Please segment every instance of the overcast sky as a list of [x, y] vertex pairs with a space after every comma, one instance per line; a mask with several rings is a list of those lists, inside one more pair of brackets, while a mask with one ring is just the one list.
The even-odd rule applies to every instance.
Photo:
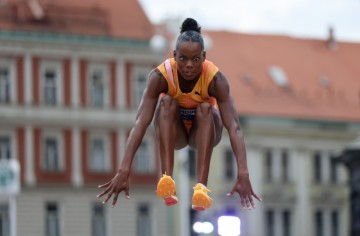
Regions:
[[197, 20], [203, 29], [211, 29], [236, 31], [244, 33], [265, 34], [275, 34], [286, 35], [304, 38], [323, 38], [327, 37], [329, 26], [334, 28], [335, 36], [338, 40], [360, 42], [360, 0], [180, 0], [139, 0], [144, 8], [147, 15], [153, 23], [158, 23], [168, 18], [177, 18], [182, 20], [187, 17], [191, 17]]

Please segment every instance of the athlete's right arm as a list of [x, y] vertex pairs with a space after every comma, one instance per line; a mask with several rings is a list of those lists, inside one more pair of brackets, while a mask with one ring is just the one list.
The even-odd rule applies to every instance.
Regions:
[[107, 196], [103, 203], [104, 205], [114, 194], [112, 206], [115, 206], [119, 194], [124, 190], [126, 198], [129, 198], [129, 177], [131, 170], [131, 165], [135, 154], [143, 138], [145, 133], [153, 118], [158, 100], [160, 94], [167, 91], [167, 82], [159, 70], [155, 69], [150, 74], [148, 79], [146, 88], [144, 91], [143, 96], [138, 109], [134, 126], [131, 131], [127, 140], [124, 157], [120, 167], [115, 176], [115, 177], [105, 184], [98, 186], [106, 189], [96, 197], [100, 198], [106, 194]]
[[135, 124], [131, 131], [126, 144], [125, 154], [123, 160], [121, 164], [120, 169], [124, 170], [130, 173], [131, 164], [136, 151], [141, 143], [145, 133], [153, 118], [156, 107], [158, 100], [160, 94], [167, 91], [167, 83], [165, 79], [159, 71], [156, 69], [150, 73], [147, 85], [143, 93], [143, 96], [141, 101], [137, 112]]

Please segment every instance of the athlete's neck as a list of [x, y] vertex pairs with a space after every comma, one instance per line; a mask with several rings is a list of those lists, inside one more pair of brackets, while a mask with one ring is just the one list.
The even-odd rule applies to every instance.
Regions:
[[186, 93], [190, 93], [193, 89], [198, 81], [200, 77], [200, 75], [195, 78], [197, 79], [190, 80], [186, 80], [182, 77], [180, 73], [178, 73], [178, 79], [181, 92]]

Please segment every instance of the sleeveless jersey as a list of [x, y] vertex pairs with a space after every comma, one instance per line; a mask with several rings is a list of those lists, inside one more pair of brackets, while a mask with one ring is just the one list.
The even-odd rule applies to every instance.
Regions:
[[[182, 110], [194, 110], [200, 103], [207, 102], [211, 104], [214, 108], [218, 109], [216, 100], [214, 97], [210, 97], [208, 93], [208, 89], [209, 85], [217, 72], [218, 72], [218, 68], [211, 62], [207, 60], [204, 61], [203, 64], [202, 72], [199, 79], [193, 89], [190, 93], [183, 93], [180, 89], [178, 78], [177, 64], [173, 57], [160, 64], [157, 68], [162, 74], [166, 80], [168, 85], [168, 93], [179, 105]], [[173, 81], [172, 78], [170, 72], [173, 76]], [[168, 63], [168, 66], [165, 64]]]

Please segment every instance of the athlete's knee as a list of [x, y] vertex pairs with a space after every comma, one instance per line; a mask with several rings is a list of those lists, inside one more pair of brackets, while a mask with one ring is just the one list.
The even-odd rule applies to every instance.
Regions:
[[209, 103], [204, 102], [204, 103], [199, 104], [196, 110], [196, 115], [197, 119], [207, 119], [212, 118], [212, 105]]
[[176, 103], [172, 97], [168, 95], [164, 95], [166, 96], [161, 97], [160, 103], [160, 107], [163, 108], [168, 108], [175, 105]]
[[160, 111], [165, 112], [163, 111], [172, 112], [176, 112], [178, 106], [176, 102], [171, 96], [167, 95], [166, 95], [162, 97], [160, 101]]

